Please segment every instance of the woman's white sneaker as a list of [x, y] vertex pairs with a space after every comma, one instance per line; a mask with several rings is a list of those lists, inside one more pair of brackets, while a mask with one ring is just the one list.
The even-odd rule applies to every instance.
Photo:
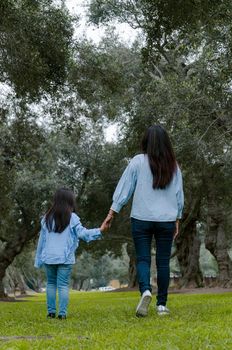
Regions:
[[150, 303], [152, 299], [152, 296], [150, 291], [148, 290], [146, 290], [142, 295], [139, 303], [136, 309], [136, 316], [139, 317], [143, 317], [147, 316], [148, 312], [148, 308]]
[[163, 315], [169, 315], [170, 313], [169, 309], [165, 306], [161, 305], [158, 305], [156, 309], [157, 309], [157, 314], [162, 316]]

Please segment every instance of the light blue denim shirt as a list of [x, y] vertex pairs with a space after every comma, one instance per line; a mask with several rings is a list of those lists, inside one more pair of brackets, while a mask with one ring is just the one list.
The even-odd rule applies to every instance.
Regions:
[[123, 174], [117, 186], [113, 196], [113, 201], [111, 209], [118, 213], [127, 202], [133, 194], [133, 200], [132, 204], [131, 217], [141, 220], [148, 221], [166, 222], [175, 221], [177, 219], [181, 219], [184, 202], [182, 175], [179, 166], [174, 174], [172, 179], [168, 186], [164, 189], [153, 189], [152, 185], [153, 183], [153, 176], [150, 167], [148, 157], [146, 154], [139, 154], [132, 159]]
[[80, 239], [88, 242], [99, 239], [102, 237], [100, 229], [87, 229], [83, 227], [78, 216], [74, 213], [72, 213], [70, 223], [62, 233], [57, 233], [53, 231], [49, 232], [46, 226], [45, 217], [41, 220], [41, 229], [36, 253], [34, 266], [39, 268], [44, 264], [75, 264], [75, 252], [79, 245], [79, 241]]

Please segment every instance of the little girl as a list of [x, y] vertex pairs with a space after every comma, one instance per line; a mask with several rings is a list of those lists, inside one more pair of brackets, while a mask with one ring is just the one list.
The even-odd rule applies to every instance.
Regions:
[[47, 297], [47, 302], [48, 318], [55, 318], [56, 314], [56, 292], [58, 288], [59, 300], [59, 308], [58, 319], [66, 319], [69, 296], [69, 285], [72, 267], [75, 262], [75, 252], [78, 247], [80, 238], [87, 242], [101, 238], [101, 233], [108, 229], [104, 224], [99, 228], [93, 229], [88, 229], [84, 228], [75, 212], [75, 200], [74, 193], [67, 189], [62, 188], [56, 191], [53, 204], [41, 221], [41, 228], [35, 260], [35, 267], [40, 267], [45, 266], [47, 281], [47, 287], [46, 291]]

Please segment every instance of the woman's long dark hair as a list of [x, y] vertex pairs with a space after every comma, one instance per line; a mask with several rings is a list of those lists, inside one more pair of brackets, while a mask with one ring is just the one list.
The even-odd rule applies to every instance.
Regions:
[[153, 189], [164, 189], [170, 182], [177, 167], [177, 164], [173, 148], [169, 137], [165, 129], [159, 125], [155, 125], [148, 128], [145, 133], [142, 140], [142, 149], [143, 153], [147, 154], [149, 161], [150, 167], [153, 177]]
[[48, 231], [52, 231], [60, 233], [64, 231], [67, 226], [69, 225], [72, 212], [75, 212], [76, 210], [75, 198], [74, 194], [71, 190], [64, 188], [60, 188], [55, 193], [52, 207], [48, 210], [45, 216], [46, 225], [48, 229]]

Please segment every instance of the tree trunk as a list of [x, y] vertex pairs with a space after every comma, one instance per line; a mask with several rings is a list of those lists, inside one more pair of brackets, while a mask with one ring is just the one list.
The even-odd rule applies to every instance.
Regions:
[[0, 299], [8, 297], [7, 296], [7, 294], [5, 292], [4, 286], [3, 279], [5, 275], [5, 269], [1, 270], [1, 266], [0, 268]]
[[129, 281], [128, 286], [129, 288], [133, 288], [138, 286], [137, 276], [136, 265], [136, 258], [134, 256], [130, 256], [129, 269]]
[[72, 289], [74, 290], [78, 290], [78, 288], [79, 282], [78, 284], [78, 279], [73, 279]]
[[182, 277], [179, 283], [179, 287], [193, 288], [198, 287], [203, 287], [203, 277], [200, 268], [199, 263], [200, 247], [201, 243], [197, 235], [196, 222], [197, 224], [196, 218], [192, 218], [184, 228], [176, 242], [177, 256], [180, 266], [181, 273]]
[[129, 288], [133, 288], [138, 287], [137, 275], [136, 266], [136, 258], [134, 248], [135, 247], [131, 246], [128, 242], [127, 247], [127, 253], [129, 257], [129, 266], [128, 273], [129, 281], [128, 286]]
[[18, 270], [18, 285], [20, 293], [21, 296], [26, 295], [27, 295], [27, 286], [24, 278], [22, 274], [22, 272], [21, 274]]
[[0, 298], [4, 298], [8, 296], [7, 295], [5, 291], [4, 284], [4, 279], [6, 271], [6, 270], [8, 266], [6, 261], [2, 261], [1, 256], [0, 257]]
[[79, 284], [78, 289], [80, 292], [83, 288], [83, 286], [85, 279], [79, 279]]
[[85, 291], [91, 290], [90, 289], [90, 279], [87, 279], [87, 282], [85, 284]]
[[23, 272], [23, 276], [26, 286], [26, 288], [30, 288], [31, 289], [34, 291], [39, 293], [42, 287], [42, 283], [43, 283], [42, 279], [39, 277], [34, 277], [32, 273], [24, 271]]
[[[1, 250], [0, 255], [0, 285], [3, 284], [3, 279], [5, 275], [6, 271], [6, 270], [14, 260], [15, 257], [21, 253], [26, 243], [28, 242], [37, 235], [37, 228], [35, 227], [29, 231], [28, 232], [28, 227], [30, 227], [31, 223], [31, 222], [30, 218], [28, 218], [23, 207], [18, 203], [20, 209], [22, 213], [24, 220], [24, 224], [21, 228], [20, 232], [19, 233], [15, 238], [16, 239], [9, 239], [9, 241], [7, 241], [5, 237], [3, 241], [5, 242], [4, 249]], [[1, 241], [3, 239], [1, 238], [0, 238]], [[1, 294], [3, 295], [2, 291]]]
[[6, 293], [4, 291], [4, 284], [3, 280], [5, 276], [6, 270], [10, 265], [13, 261], [14, 259], [22, 250], [25, 242], [23, 241], [17, 241], [13, 244], [12, 242], [8, 242], [3, 250], [0, 255], [0, 298], [2, 298], [6, 297]]
[[206, 247], [216, 259], [218, 266], [219, 274], [217, 280], [219, 286], [224, 287], [232, 287], [232, 280], [231, 282], [232, 275], [232, 263], [228, 254], [228, 246], [227, 239], [225, 231], [225, 210], [222, 199], [215, 194], [214, 186], [213, 184], [209, 191], [208, 196], [208, 205], [207, 228], [207, 233], [205, 239], [205, 245]]
[[180, 288], [184, 287], [189, 288], [203, 287], [203, 278], [199, 263], [200, 249], [201, 243], [197, 234], [197, 222], [199, 218], [202, 194], [201, 187], [203, 186], [199, 186], [197, 192], [191, 191], [192, 198], [190, 198], [189, 203], [191, 203], [189, 209], [185, 214], [183, 221], [180, 228], [181, 230], [179, 235], [176, 241], [176, 253], [180, 267], [182, 277], [181, 278], [179, 284]]

